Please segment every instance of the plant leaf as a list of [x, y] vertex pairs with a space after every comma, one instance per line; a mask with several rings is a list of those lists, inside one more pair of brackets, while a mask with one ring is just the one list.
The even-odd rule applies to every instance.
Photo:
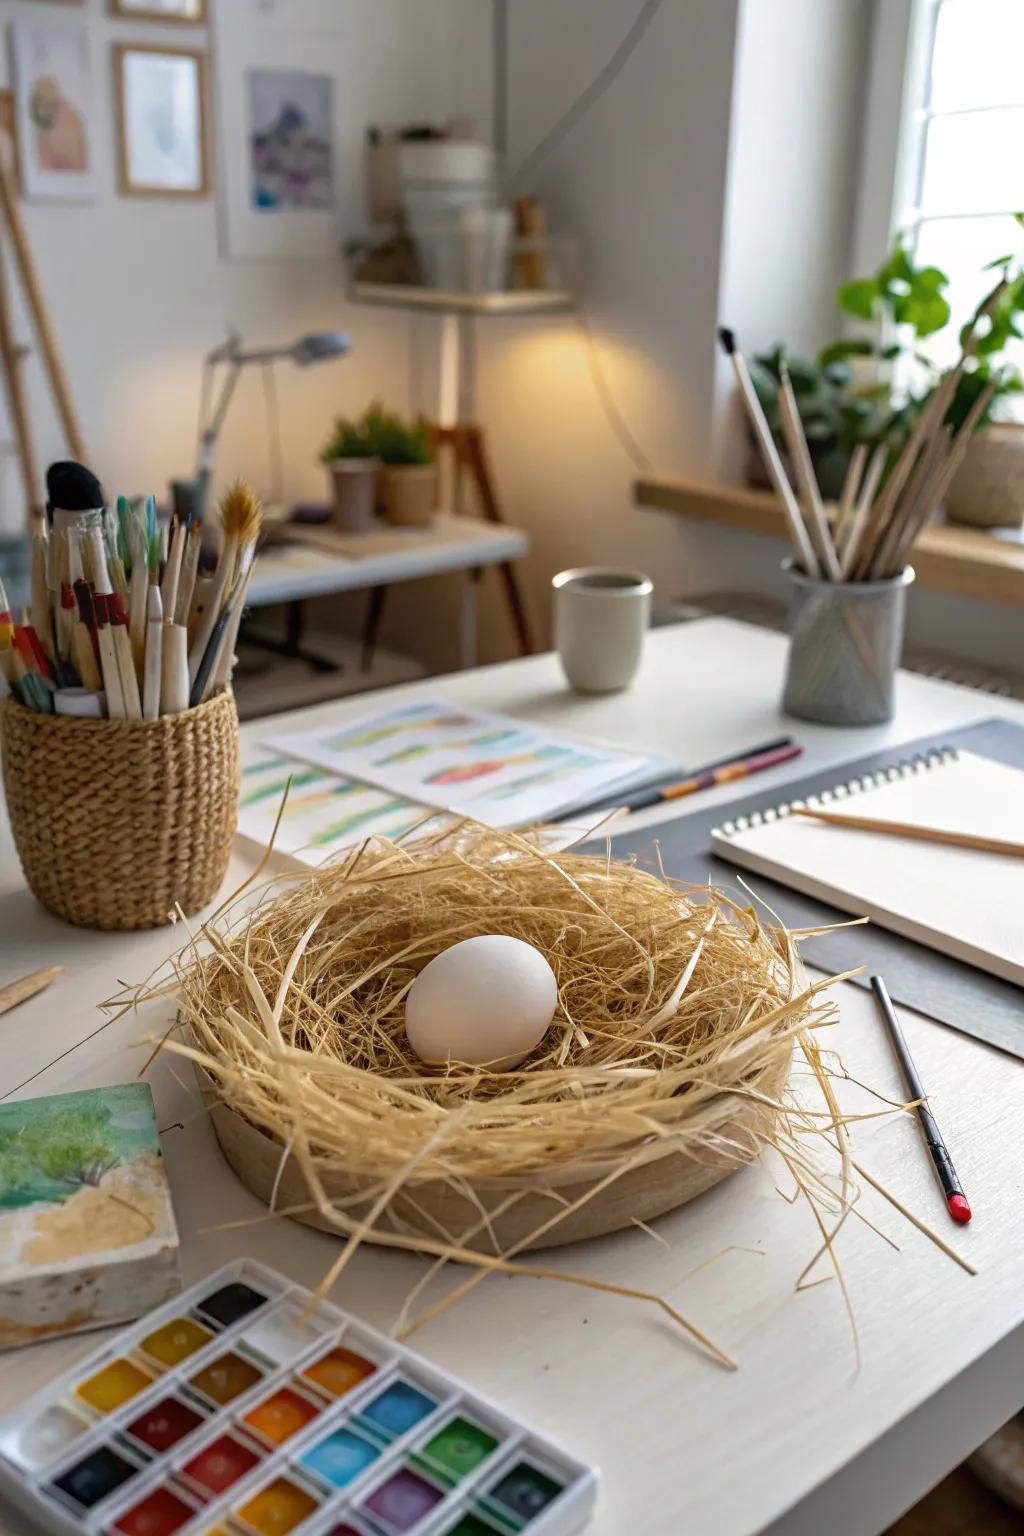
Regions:
[[840, 309], [849, 314], [864, 319], [872, 319], [876, 313], [876, 307], [881, 297], [879, 284], [873, 279], [855, 279], [840, 285], [836, 294], [836, 300]]

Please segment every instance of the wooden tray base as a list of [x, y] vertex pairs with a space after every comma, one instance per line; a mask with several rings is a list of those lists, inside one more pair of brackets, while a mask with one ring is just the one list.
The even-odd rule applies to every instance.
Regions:
[[[537, 1231], [601, 1180], [611, 1165], [563, 1182], [553, 1175], [544, 1189], [531, 1190], [487, 1225], [481, 1225], [481, 1209], [493, 1213], [518, 1185], [516, 1180], [474, 1185], [474, 1201], [442, 1180], [415, 1181], [397, 1193], [380, 1222], [383, 1231], [451, 1240], [453, 1245], [489, 1255], [559, 1246], [601, 1236], [662, 1215], [693, 1199], [757, 1156], [770, 1130], [771, 1111], [750, 1100], [723, 1096], [719, 1113], [708, 1125], [718, 1144], [695, 1157], [678, 1151], [650, 1157], [545, 1231]], [[251, 1191], [268, 1205], [276, 1187], [275, 1208], [318, 1230], [345, 1235], [317, 1211], [298, 1161], [290, 1157], [281, 1170], [283, 1146], [219, 1100], [209, 1078], [200, 1072], [200, 1084], [220, 1146], [230, 1166]], [[321, 1178], [329, 1199], [355, 1221], [367, 1216], [371, 1205], [364, 1181], [329, 1172]], [[764, 1077], [758, 1087], [770, 1098], [781, 1096], [793, 1057], [791, 1050], [781, 1061], [772, 1081]]]

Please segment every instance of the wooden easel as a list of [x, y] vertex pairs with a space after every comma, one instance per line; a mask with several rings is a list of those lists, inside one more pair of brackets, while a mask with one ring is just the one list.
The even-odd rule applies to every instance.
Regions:
[[[489, 522], [500, 524], [505, 521], [500, 508], [484, 445], [482, 429], [475, 423], [460, 422], [452, 426], [433, 425], [432, 432], [437, 448], [450, 448], [453, 459], [457, 509], [461, 501], [460, 489], [463, 472], [467, 473], [475, 487], [483, 516]], [[520, 653], [524, 656], [534, 654], [535, 648], [531, 628], [513, 565], [505, 560], [498, 568], [512, 620]]]
[[21, 210], [14, 165], [13, 112], [10, 92], [0, 92], [0, 363], [17, 446], [26, 501], [26, 532], [31, 532], [36, 520], [44, 515], [45, 499], [30, 421], [22, 369], [28, 349], [19, 345], [15, 338], [7, 274], [5, 245], [9, 242], [13, 261], [33, 327], [43, 365], [71, 457], [83, 462], [86, 458], [85, 447], [71, 398], [70, 389], [27, 236]]

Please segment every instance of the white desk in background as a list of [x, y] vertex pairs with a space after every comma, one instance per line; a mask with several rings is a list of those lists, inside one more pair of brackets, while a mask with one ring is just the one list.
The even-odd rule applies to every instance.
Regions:
[[[859, 1329], [861, 1363], [856, 1367], [849, 1323], [834, 1279], [796, 1295], [793, 1284], [820, 1241], [808, 1210], [779, 1197], [769, 1168], [754, 1164], [656, 1225], [665, 1246], [638, 1230], [555, 1253], [551, 1262], [578, 1273], [665, 1294], [740, 1363], [727, 1374], [645, 1306], [551, 1282], [493, 1276], [411, 1340], [415, 1347], [602, 1467], [603, 1487], [590, 1536], [875, 1536], [1020, 1407], [1024, 1394], [1024, 1207], [1021, 1195], [1022, 1063], [903, 1009], [907, 1034], [976, 1214], [966, 1230], [949, 1224], [914, 1122], [907, 1117], [862, 1122], [851, 1129], [857, 1158], [978, 1267], [968, 1276], [869, 1189], [859, 1208], [901, 1247], [896, 1251], [855, 1218], [846, 1222], [837, 1245]], [[998, 712], [1024, 723], [1024, 706], [909, 674], [900, 678], [897, 718], [888, 726], [853, 732], [786, 721], [777, 710], [785, 650], [782, 637], [724, 619], [654, 631], [635, 687], [623, 695], [588, 699], [567, 694], [554, 656], [541, 656], [388, 691], [389, 704], [436, 694], [672, 754], [683, 764], [698, 764], [790, 730], [805, 746], [804, 758], [759, 778], [764, 795], [782, 794], [786, 780]], [[54, 962], [68, 969], [49, 990], [6, 1017], [0, 1030], [0, 1080], [11, 1088], [97, 1028], [96, 1004], [125, 980], [141, 980], [182, 941], [168, 930], [122, 935], [75, 931], [43, 912], [24, 889], [6, 827], [0, 828], [0, 983]], [[313, 1285], [338, 1251], [334, 1239], [283, 1220], [271, 1220], [226, 1166], [180, 1064], [165, 1056], [150, 1072], [181, 1235], [184, 1278], [189, 1284], [235, 1255], [249, 1254]], [[24, 1093], [40, 1094], [131, 1079], [143, 1064], [143, 1021], [127, 1016], [42, 1073]], [[347, 1270], [335, 1299], [373, 1324], [388, 1329], [424, 1266], [414, 1256], [364, 1247]], [[868, 995], [848, 983], [836, 992], [842, 1019], [829, 1040], [854, 1075], [896, 1098], [897, 1072]], [[2, 1413], [98, 1343], [91, 1334], [5, 1354], [0, 1375]], [[366, 696], [289, 715], [288, 728], [352, 718], [377, 702]], [[228, 879], [236, 883], [252, 870], [256, 853], [239, 843]], [[26, 1523], [3, 1511], [3, 1536], [28, 1536]], [[243, 742], [256, 743], [278, 722], [244, 725]], [[711, 791], [721, 804], [752, 789], [742, 782]], [[665, 815], [655, 810], [635, 819], [639, 828]]]
[[523, 558], [530, 548], [527, 534], [514, 527], [441, 513], [427, 529], [388, 529], [365, 535], [367, 552], [351, 557], [303, 542], [273, 543], [261, 550], [248, 593], [248, 607], [264, 607], [283, 603], [289, 605], [287, 637], [282, 646], [286, 653], [301, 656], [301, 605], [308, 599], [346, 591], [369, 590], [372, 595], [364, 637], [364, 661], [372, 652], [381, 615], [383, 592], [389, 586], [449, 572], [464, 573], [459, 614], [459, 656], [462, 667], [474, 667], [477, 655], [477, 599], [479, 579], [484, 569]]

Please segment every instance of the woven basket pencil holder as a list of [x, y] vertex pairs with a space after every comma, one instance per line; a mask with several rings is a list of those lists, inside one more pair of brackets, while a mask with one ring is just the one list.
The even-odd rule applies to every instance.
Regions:
[[44, 907], [75, 925], [111, 930], [152, 928], [169, 922], [178, 906], [187, 915], [199, 910], [216, 896], [227, 869], [236, 821], [239, 785], [238, 724], [233, 695], [228, 688], [198, 707], [152, 721], [95, 720], [38, 713], [7, 697], [0, 707], [0, 742], [7, 807], [15, 843], [28, 885]]

